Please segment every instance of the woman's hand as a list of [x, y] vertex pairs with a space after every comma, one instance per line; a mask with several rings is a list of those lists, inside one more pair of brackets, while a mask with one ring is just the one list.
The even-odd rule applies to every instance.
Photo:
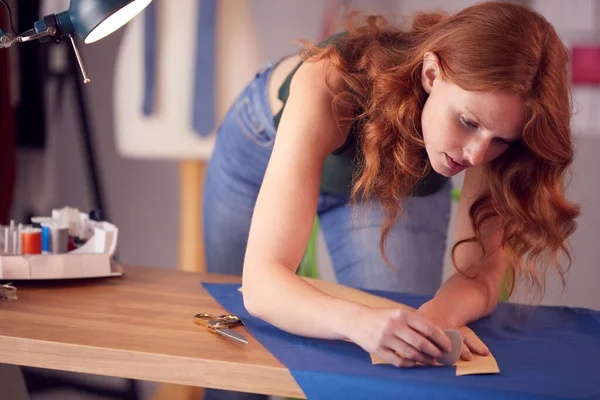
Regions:
[[461, 355], [461, 360], [470, 361], [473, 353], [479, 355], [486, 356], [490, 354], [490, 352], [486, 345], [478, 338], [472, 330], [467, 327], [458, 327], [453, 325], [447, 315], [442, 315], [438, 312], [437, 312], [433, 303], [427, 302], [416, 311], [417, 314], [426, 319], [438, 325], [442, 329], [458, 329], [461, 333], [463, 340]]
[[378, 309], [365, 307], [349, 325], [350, 332], [347, 337], [369, 352], [379, 356], [397, 367], [414, 367], [417, 362], [428, 365], [435, 365], [436, 360], [445, 352], [451, 351], [451, 341], [440, 327], [412, 311], [401, 309]]
[[461, 359], [468, 361], [472, 360], [472, 353], [484, 356], [490, 355], [490, 352], [486, 345], [478, 338], [472, 330], [466, 327], [462, 327], [459, 329], [463, 337], [463, 342], [461, 355]]

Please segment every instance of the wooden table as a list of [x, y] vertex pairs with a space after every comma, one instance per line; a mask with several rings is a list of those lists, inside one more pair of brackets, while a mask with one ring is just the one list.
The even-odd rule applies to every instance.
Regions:
[[289, 371], [242, 327], [235, 328], [249, 339], [249, 345], [237, 344], [213, 333], [192, 321], [192, 315], [201, 312], [216, 314], [225, 312], [201, 286], [201, 282], [240, 282], [238, 278], [154, 268], [126, 266], [122, 277], [66, 281], [17, 282], [19, 300], [0, 302], [0, 352], [3, 363], [194, 386], [294, 397], [305, 397]]

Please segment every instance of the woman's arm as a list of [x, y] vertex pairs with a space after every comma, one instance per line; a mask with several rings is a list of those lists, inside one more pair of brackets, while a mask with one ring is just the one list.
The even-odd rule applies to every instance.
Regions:
[[[475, 243], [464, 243], [458, 246], [455, 253], [457, 264], [468, 276], [456, 270], [456, 264], [453, 268], [453, 274], [439, 289], [433, 299], [426, 303], [419, 309], [418, 313], [445, 328], [462, 327], [491, 313], [495, 308], [499, 298], [502, 282], [506, 267], [504, 255], [501, 245], [503, 231], [499, 218], [493, 218], [484, 223], [481, 228], [482, 244], [486, 251], [487, 256], [484, 262], [476, 268], [467, 270], [467, 267], [478, 263], [483, 253], [481, 247]], [[469, 215], [470, 206], [486, 188], [482, 165], [467, 170], [458, 208], [455, 233], [455, 241], [473, 237], [474, 233]]]
[[[289, 97], [278, 130], [271, 158], [268, 165], [255, 207], [250, 230], [243, 271], [244, 303], [250, 313], [286, 331], [305, 336], [333, 339], [349, 339], [398, 366], [413, 366], [415, 361], [430, 363], [441, 354], [439, 348], [450, 351], [451, 343], [440, 328], [416, 314], [392, 309], [373, 309], [354, 303], [332, 297], [316, 289], [295, 274], [307, 245], [316, 213], [322, 169], [325, 158], [345, 141], [351, 122], [342, 118], [352, 116], [352, 109], [332, 110], [332, 97], [325, 83], [326, 75], [334, 91], [342, 88], [344, 84], [333, 68], [327, 68], [327, 60], [314, 63], [304, 63], [294, 76]], [[405, 358], [398, 357], [397, 352], [403, 354]]]
[[337, 124], [332, 107], [332, 97], [325, 83], [325, 72], [334, 86], [343, 84], [325, 61], [314, 63], [304, 63], [294, 75], [288, 100], [280, 122], [272, 153], [257, 200], [252, 219], [244, 265], [243, 280], [245, 305], [249, 312], [288, 331], [303, 335], [330, 338], [344, 338], [342, 324], [358, 311], [355, 305], [325, 295], [297, 277], [295, 271], [302, 258], [311, 233], [317, 207], [322, 166], [327, 155], [342, 144], [347, 136], [349, 127]]

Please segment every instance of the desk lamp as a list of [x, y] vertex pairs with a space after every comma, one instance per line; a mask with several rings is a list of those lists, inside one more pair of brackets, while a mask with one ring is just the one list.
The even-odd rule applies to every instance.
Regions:
[[74, 31], [83, 39], [86, 44], [92, 43], [105, 37], [123, 26], [144, 9], [153, 0], [71, 0], [69, 9], [60, 13], [47, 15], [42, 19], [35, 22], [33, 28], [21, 34], [17, 33], [13, 26], [11, 10], [6, 0], [0, 0], [8, 10], [12, 34], [0, 30], [0, 48], [6, 48], [16, 43], [30, 41], [38, 39], [42, 42], [53, 40], [57, 43], [66, 38], [70, 40], [79, 64], [83, 77], [84, 84], [90, 82], [86, 72], [79, 52], [73, 39]]

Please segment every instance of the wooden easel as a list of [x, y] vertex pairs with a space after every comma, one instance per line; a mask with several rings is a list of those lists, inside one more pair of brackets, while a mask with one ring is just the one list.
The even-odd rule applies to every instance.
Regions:
[[[180, 199], [179, 222], [179, 250], [178, 269], [190, 272], [206, 272], [206, 266], [204, 252], [202, 226], [202, 202], [206, 162], [195, 160], [188, 160], [179, 162], [179, 193]], [[154, 400], [199, 400], [204, 398], [204, 388], [171, 384], [162, 384], [157, 389], [154, 395]]]
[[191, 272], [206, 272], [206, 264], [204, 254], [204, 249], [202, 229], [202, 202], [206, 163], [205, 161], [191, 160], [179, 162], [179, 181], [180, 185], [179, 192], [180, 199], [179, 222], [179, 252], [178, 269]]

